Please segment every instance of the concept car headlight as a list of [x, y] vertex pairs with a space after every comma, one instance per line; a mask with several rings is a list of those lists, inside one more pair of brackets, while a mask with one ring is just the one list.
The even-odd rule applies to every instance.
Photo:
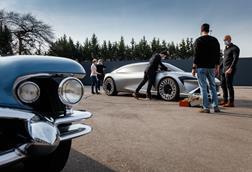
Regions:
[[17, 90], [17, 94], [19, 99], [23, 102], [26, 103], [32, 103], [34, 102], [39, 98], [40, 94], [40, 89], [38, 85], [33, 82], [28, 81], [26, 82], [25, 82], [21, 84], [20, 85]]
[[84, 89], [83, 85], [81, 81], [73, 77], [68, 77], [61, 81], [60, 86], [59, 84], [58, 92], [60, 100], [66, 105], [73, 105], [77, 103], [81, 100], [84, 93]]

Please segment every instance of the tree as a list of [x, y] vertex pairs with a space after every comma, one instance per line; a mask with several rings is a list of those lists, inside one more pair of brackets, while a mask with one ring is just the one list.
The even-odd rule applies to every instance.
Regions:
[[112, 45], [112, 60], [114, 60], [118, 61], [119, 60], [118, 57], [118, 43], [116, 42], [115, 41]]
[[1, 56], [12, 55], [13, 53], [11, 44], [12, 42], [12, 38], [11, 33], [7, 26], [5, 25], [3, 26], [1, 22], [0, 25], [0, 54]]
[[140, 40], [139, 45], [140, 54], [140, 58], [143, 60], [149, 59], [152, 53], [151, 50], [150, 46], [149, 46], [147, 41], [144, 35], [143, 38]]
[[108, 56], [111, 62], [113, 59], [113, 46], [111, 42], [112, 41], [108, 41]]
[[156, 38], [154, 38], [151, 43], [151, 49], [153, 53], [157, 53], [157, 52], [161, 51], [162, 47], [161, 49], [160, 41], [158, 38], [156, 41]]
[[6, 12], [2, 10], [1, 12], [0, 10], [0, 21], [6, 25], [9, 29], [12, 35], [13, 41], [13, 49], [19, 54], [32, 54], [38, 51], [41, 51], [42, 48], [46, 49], [48, 46], [52, 41], [54, 37], [54, 34], [50, 26], [37, 19], [33, 16], [30, 14], [23, 14], [12, 12]]
[[173, 41], [172, 42], [167, 44], [167, 48], [170, 54], [170, 55], [171, 60], [172, 58], [176, 58], [176, 52], [177, 54], [176, 49], [176, 47]]
[[110, 57], [109, 56], [107, 43], [104, 39], [102, 46], [101, 47], [101, 58], [105, 60], [109, 59]]
[[92, 59], [91, 54], [91, 43], [90, 43], [88, 38], [87, 37], [84, 43], [82, 54], [84, 58], [84, 59], [91, 60]]
[[96, 58], [100, 55], [99, 52], [99, 48], [97, 36], [94, 34], [93, 34], [91, 38], [91, 45], [90, 43], [91, 47], [90, 46], [91, 50], [91, 56], [92, 58]]
[[187, 55], [187, 50], [186, 43], [184, 39], [182, 39], [182, 40], [179, 44], [179, 48], [178, 55], [181, 59], [185, 59]]
[[191, 38], [187, 38], [186, 41], [187, 54], [188, 58], [192, 57], [193, 55], [193, 39]]
[[183, 58], [188, 58], [192, 57], [192, 50], [193, 46], [192, 45], [193, 41], [192, 38], [183, 39], [180, 43], [176, 44], [176, 46], [174, 42], [168, 42], [168, 43], [164, 40], [160, 43], [159, 39], [154, 38], [149, 44], [144, 36], [138, 43], [132, 38], [130, 45], [126, 45], [123, 37], [118, 41], [113, 42], [104, 40], [101, 46], [98, 42], [98, 39], [94, 33], [90, 39], [86, 38], [86, 39], [82, 46], [80, 42], [74, 43], [73, 40], [65, 35], [54, 42], [50, 47], [49, 51], [48, 51], [50, 55], [54, 55], [66, 57], [81, 61], [87, 60], [90, 61], [94, 57], [98, 58], [102, 58], [105, 60], [113, 61], [128, 60], [148, 60], [154, 52], [156, 53], [166, 49], [170, 52], [171, 56], [170, 59]]
[[121, 38], [119, 42], [118, 49], [118, 54], [119, 60], [121, 60], [125, 58], [126, 50], [124, 39], [121, 35]]

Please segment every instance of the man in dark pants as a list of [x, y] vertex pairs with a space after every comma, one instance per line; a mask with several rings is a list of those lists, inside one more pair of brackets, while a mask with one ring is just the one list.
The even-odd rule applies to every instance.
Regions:
[[100, 91], [100, 86], [102, 85], [105, 74], [104, 73], [104, 69], [107, 67], [103, 65], [103, 60], [101, 59], [99, 59], [97, 64], [96, 65], [97, 71], [99, 74], [97, 76], [98, 81], [97, 79], [98, 83], [97, 82], [98, 87], [98, 91]]
[[148, 80], [147, 93], [146, 98], [150, 100], [151, 98], [151, 90], [152, 86], [155, 86], [156, 74], [157, 71], [159, 67], [160, 66], [162, 70], [167, 70], [167, 68], [163, 63], [162, 65], [161, 59], [165, 59], [169, 54], [169, 52], [167, 51], [162, 51], [162, 52], [154, 54], [150, 59], [149, 61], [149, 65], [147, 67], [144, 72], [144, 77], [142, 81], [140, 83], [135, 91], [136, 92], [132, 94], [134, 97], [138, 99], [140, 90], [145, 84]]
[[[239, 55], [240, 51], [238, 47], [231, 42], [231, 40], [232, 40], [230, 35], [226, 35], [224, 38], [224, 42], [226, 46], [224, 52], [224, 58], [222, 64], [223, 71], [221, 77], [221, 84], [223, 92], [223, 100], [220, 104], [224, 106], [225, 107], [234, 107], [234, 94], [233, 81], [236, 70], [237, 63], [239, 58]], [[228, 99], [228, 93], [229, 95], [229, 102]]]

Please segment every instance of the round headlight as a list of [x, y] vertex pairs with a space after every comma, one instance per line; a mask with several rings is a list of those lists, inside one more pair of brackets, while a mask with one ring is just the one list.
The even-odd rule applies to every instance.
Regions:
[[23, 102], [26, 103], [32, 103], [34, 102], [39, 98], [40, 94], [40, 89], [38, 85], [33, 82], [28, 81], [26, 82], [25, 82], [21, 84], [20, 85], [17, 90], [17, 94], [19, 99]]
[[67, 105], [73, 105], [77, 103], [81, 100], [84, 93], [84, 89], [83, 85], [81, 81], [77, 79], [72, 77], [68, 77], [61, 81], [60, 85], [59, 86], [58, 91], [59, 97], [62, 102], [63, 103]]

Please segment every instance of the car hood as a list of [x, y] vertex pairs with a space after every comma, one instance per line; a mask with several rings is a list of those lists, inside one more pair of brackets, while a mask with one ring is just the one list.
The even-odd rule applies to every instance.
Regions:
[[23, 55], [25, 56], [18, 56], [0, 57], [0, 80], [1, 84], [0, 85], [0, 105], [4, 105], [11, 106], [17, 103], [14, 97], [13, 92], [13, 85], [16, 79], [19, 77], [31, 74], [46, 73], [67, 73], [78, 74], [84, 77], [85, 75], [85, 70], [80, 64], [73, 60], [61, 57], [43, 56], [28, 55], [30, 56]]

